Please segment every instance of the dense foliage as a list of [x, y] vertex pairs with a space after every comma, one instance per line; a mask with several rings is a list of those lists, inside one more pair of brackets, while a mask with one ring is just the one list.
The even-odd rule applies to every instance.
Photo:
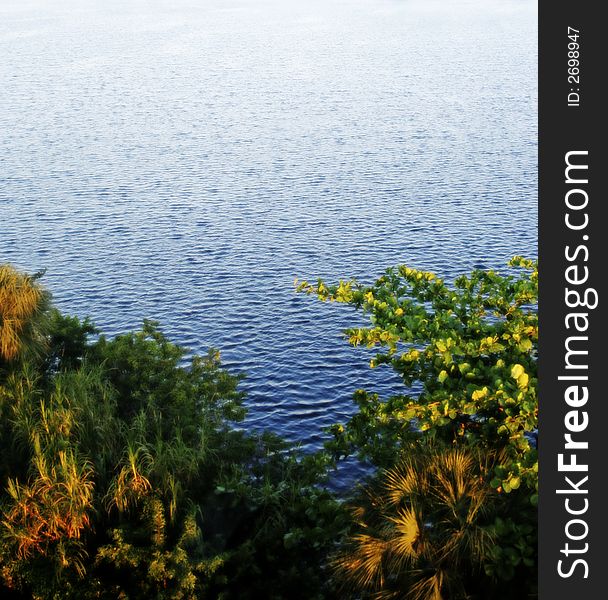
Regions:
[[[537, 422], [538, 264], [516, 256], [510, 263], [512, 273], [506, 276], [492, 271], [475, 270], [470, 276], [459, 276], [451, 287], [434, 274], [402, 266], [388, 271], [370, 287], [353, 281], [341, 281], [335, 285], [301, 283], [298, 290], [317, 295], [321, 300], [347, 303], [369, 315], [372, 327], [349, 329], [346, 333], [351, 344], [380, 349], [369, 365], [374, 368], [389, 364], [400, 376], [406, 389], [385, 400], [361, 389], [354, 394], [359, 410], [346, 425], [333, 426], [334, 441], [329, 445], [337, 457], [355, 452], [383, 469], [402, 468], [402, 462], [427, 452], [428, 443], [446, 454], [457, 448], [496, 457], [480, 472], [487, 490], [486, 501], [496, 505], [493, 519], [484, 526], [493, 543], [485, 546], [483, 556], [470, 552], [470, 570], [481, 565], [487, 581], [477, 576], [458, 594], [442, 568], [436, 570], [436, 561], [425, 562], [424, 570], [436, 574], [425, 593], [419, 588], [401, 591], [405, 597], [436, 598], [486, 597], [488, 586], [495, 585], [491, 597], [522, 597], [534, 593], [536, 578], [536, 518], [538, 457], [536, 448]], [[417, 568], [402, 561], [389, 561], [389, 574], [372, 578], [379, 589], [386, 591], [382, 580], [393, 583], [403, 577], [409, 578]], [[401, 532], [423, 541], [421, 522], [434, 529], [445, 527], [445, 518], [421, 520], [424, 511]], [[418, 501], [413, 492], [401, 509], [412, 512]], [[389, 529], [395, 525], [394, 516], [383, 515]], [[467, 500], [459, 505], [462, 511], [471, 503]], [[381, 476], [391, 482], [391, 471]], [[419, 467], [422, 478], [426, 467]]]
[[[246, 416], [238, 376], [226, 371], [216, 350], [187, 359], [187, 351], [168, 340], [156, 323], [146, 321], [139, 330], [108, 339], [88, 321], [60, 314], [40, 283], [40, 274], [30, 276], [0, 265], [0, 594], [4, 597], [41, 598], [191, 598], [230, 599], [401, 598], [412, 600], [506, 599], [532, 597], [536, 593], [537, 394], [537, 263], [518, 257], [511, 261], [509, 275], [477, 270], [449, 285], [433, 274], [404, 267], [390, 269], [372, 286], [344, 280], [335, 285], [301, 283], [299, 289], [325, 300], [346, 303], [368, 315], [372, 326], [348, 329], [349, 343], [377, 349], [371, 368], [393, 368], [405, 386], [388, 399], [361, 389], [354, 394], [358, 410], [348, 423], [332, 426], [326, 453], [303, 456], [273, 434], [246, 431], [239, 423]], [[373, 466], [368, 480], [342, 503], [324, 487], [329, 463], [354, 453]]]
[[423, 447], [420, 451], [406, 458], [397, 466], [386, 471], [382, 478], [366, 488], [362, 500], [355, 508], [353, 533], [334, 563], [348, 595], [379, 590], [389, 597], [446, 598], [467, 598], [472, 587], [483, 593], [481, 597], [497, 597], [480, 586], [483, 565], [495, 545], [491, 524], [500, 509], [498, 495], [484, 482], [484, 476], [493, 459], [467, 450], [450, 448], [439, 451]]
[[217, 351], [185, 361], [185, 350], [168, 341], [155, 323], [145, 322], [141, 330], [111, 339], [96, 335], [93, 325], [54, 311], [36, 277], [28, 277], [6, 266], [0, 272], [3, 289], [0, 328], [0, 401], [2, 465], [0, 572], [3, 592], [38, 598], [311, 598], [327, 596], [324, 558], [332, 548], [345, 521], [341, 507], [320, 485], [323, 459], [299, 456], [273, 435], [246, 433], [235, 426], [245, 415], [238, 377], [223, 369]]

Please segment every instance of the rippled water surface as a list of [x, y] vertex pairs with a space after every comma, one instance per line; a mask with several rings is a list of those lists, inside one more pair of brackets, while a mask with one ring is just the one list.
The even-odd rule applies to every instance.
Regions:
[[136, 327], [144, 316], [160, 320], [169, 336], [197, 351], [216, 346], [232, 369], [246, 372], [250, 426], [270, 428], [310, 447], [322, 440], [322, 428], [352, 413], [351, 394], [359, 386], [386, 392], [395, 382], [387, 370], [369, 371], [366, 352], [349, 348], [339, 332], [360, 320], [350, 309], [293, 294], [293, 278], [356, 276], [370, 282], [389, 265], [402, 263], [451, 276], [475, 266], [500, 267], [513, 253], [536, 256], [536, 3], [530, 1], [316, 0], [19, 1], [3, 0], [0, 4], [0, 262], [10, 261], [30, 271], [47, 268], [46, 281], [62, 310], [91, 318], [110, 335]]

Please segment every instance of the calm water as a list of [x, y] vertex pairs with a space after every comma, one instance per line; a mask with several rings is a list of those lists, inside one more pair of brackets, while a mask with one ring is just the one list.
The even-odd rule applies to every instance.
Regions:
[[537, 256], [536, 159], [536, 3], [531, 1], [283, 0], [52, 1], [1, 0], [0, 7], [0, 262], [9, 261], [31, 271], [47, 267], [46, 281], [62, 310], [91, 318], [110, 335], [133, 328], [143, 316], [160, 320], [169, 336], [197, 351], [215, 345], [233, 370], [247, 372], [251, 426], [268, 427], [310, 447], [320, 443], [323, 427], [347, 417], [352, 412], [351, 393], [359, 386], [386, 392], [394, 382], [388, 371], [369, 371], [365, 352], [348, 347], [339, 331], [360, 319], [346, 307], [324, 305], [293, 293], [293, 277], [334, 279], [351, 275], [370, 282], [389, 265], [407, 263], [448, 277], [475, 266], [500, 267], [513, 253]]

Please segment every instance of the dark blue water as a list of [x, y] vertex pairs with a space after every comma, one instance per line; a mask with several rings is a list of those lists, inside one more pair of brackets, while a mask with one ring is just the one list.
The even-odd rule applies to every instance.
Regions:
[[536, 3], [531, 1], [286, 0], [48, 1], [3, 0], [0, 6], [0, 262], [9, 261], [29, 271], [47, 267], [46, 282], [63, 310], [91, 318], [110, 335], [136, 327], [143, 316], [160, 320], [169, 336], [197, 351], [216, 346], [231, 369], [246, 372], [250, 426], [270, 428], [309, 447], [319, 445], [324, 427], [352, 413], [351, 394], [359, 386], [386, 392], [396, 383], [388, 370], [370, 371], [365, 351], [350, 348], [339, 335], [344, 327], [361, 321], [350, 309], [293, 294], [294, 277], [335, 279], [352, 275], [370, 282], [389, 265], [405, 263], [449, 277], [476, 266], [501, 267], [512, 254], [537, 255]]

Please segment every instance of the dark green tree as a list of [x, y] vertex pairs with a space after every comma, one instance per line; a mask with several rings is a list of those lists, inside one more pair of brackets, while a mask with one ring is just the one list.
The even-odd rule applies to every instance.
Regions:
[[[323, 456], [303, 456], [273, 434], [247, 432], [238, 425], [245, 415], [240, 379], [223, 368], [217, 350], [186, 360], [186, 350], [167, 339], [156, 323], [146, 321], [140, 330], [109, 339], [98, 333], [90, 322], [62, 315], [50, 307], [47, 293], [35, 282], [37, 297], [47, 303], [39, 310], [36, 302], [25, 312], [0, 373], [1, 448], [0, 535], [0, 593], [39, 598], [308, 598], [329, 596], [322, 564], [346, 524], [345, 512], [322, 484], [326, 466]], [[27, 354], [20, 352], [35, 330], [39, 352]], [[31, 281], [25, 276], [16, 288], [22, 294]], [[2, 290], [0, 298], [12, 298], [13, 291]]]

